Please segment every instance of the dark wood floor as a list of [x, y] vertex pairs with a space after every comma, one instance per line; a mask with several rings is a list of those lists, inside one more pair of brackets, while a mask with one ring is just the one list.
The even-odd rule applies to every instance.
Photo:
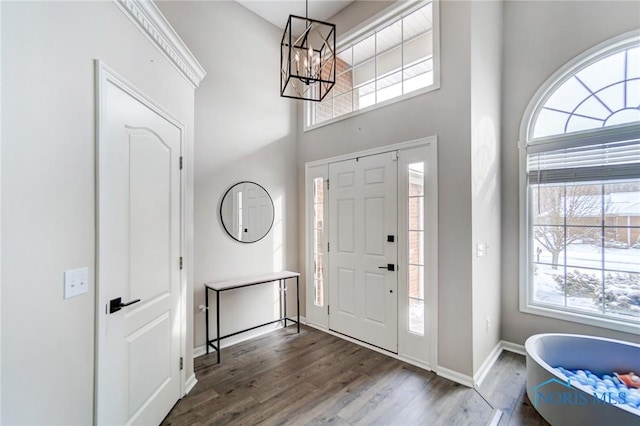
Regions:
[[[215, 353], [197, 358], [195, 365], [197, 384], [188, 396], [179, 401], [164, 421], [163, 425], [266, 424], [408, 425], [487, 425], [491, 420], [495, 411], [476, 391], [395, 359], [308, 327], [302, 327], [299, 335], [290, 327], [222, 350], [222, 364], [216, 365]], [[524, 395], [524, 357], [505, 352], [483, 384], [480, 392], [504, 413], [499, 425], [544, 424]]]

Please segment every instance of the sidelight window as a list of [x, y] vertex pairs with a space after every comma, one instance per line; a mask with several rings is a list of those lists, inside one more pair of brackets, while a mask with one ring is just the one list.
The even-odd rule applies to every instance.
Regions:
[[409, 164], [408, 169], [409, 173], [408, 188], [408, 239], [408, 286], [409, 326], [409, 331], [420, 335], [424, 335], [424, 286], [424, 235], [425, 231], [424, 224], [424, 162]]
[[321, 307], [324, 306], [324, 258], [325, 254], [324, 249], [324, 178], [318, 177], [313, 180], [313, 249], [314, 271], [314, 304]]

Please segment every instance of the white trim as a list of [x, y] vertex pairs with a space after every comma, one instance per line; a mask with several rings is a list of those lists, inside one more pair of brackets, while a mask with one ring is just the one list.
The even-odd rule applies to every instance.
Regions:
[[[104, 82], [109, 81], [170, 123], [180, 131], [180, 151], [182, 156], [185, 152], [186, 136], [186, 128], [182, 123], [165, 110], [161, 106], [100, 60], [94, 60], [95, 74], [95, 139], [96, 153], [98, 153], [102, 137], [102, 129]], [[103, 335], [102, 331], [105, 326], [105, 322], [102, 312], [102, 308], [99, 274], [100, 251], [99, 246], [99, 210], [100, 206], [99, 187], [99, 155], [95, 156], [95, 185], [96, 189], [95, 206], [96, 215], [95, 228], [96, 236], [94, 277], [95, 297], [95, 303], [98, 308], [95, 312], [95, 333], [94, 370], [95, 374], [94, 389], [94, 423], [98, 424], [99, 389], [101, 348], [100, 343]], [[186, 352], [186, 304], [187, 290], [186, 267], [180, 273], [180, 277], [177, 314], [181, 325], [180, 330], [181, 334], [179, 346], [180, 356], [184, 359]], [[186, 224], [184, 215], [185, 209], [185, 176], [181, 172], [180, 181], [181, 192], [180, 199], [180, 254], [185, 257], [185, 237], [184, 233]], [[186, 378], [186, 369], [179, 371], [180, 379], [180, 393], [184, 395]]]
[[501, 340], [500, 344], [502, 349], [503, 350], [507, 351], [521, 355], [526, 356], [526, 351], [524, 345], [518, 344], [512, 342]]
[[472, 377], [447, 368], [446, 367], [438, 366], [436, 372], [437, 375], [465, 386], [471, 388], [475, 387], [473, 385], [474, 382]]
[[584, 313], [574, 312], [557, 309], [552, 306], [548, 307], [536, 305], [532, 302], [524, 306], [521, 306], [520, 311], [525, 313], [553, 318], [566, 321], [619, 331], [637, 335], [640, 335], [640, 327], [637, 322], [629, 322], [617, 321], [613, 318], [601, 316], [591, 315]]
[[498, 426], [500, 421], [503, 414], [503, 413], [501, 410], [497, 409], [494, 408], [494, 413], [492, 418], [488, 426]]
[[133, 0], [112, 0], [132, 22], [180, 72], [194, 87], [198, 87], [202, 79], [206, 76], [206, 72], [158, 8], [153, 1]]
[[[340, 40], [337, 42], [336, 51], [340, 50], [349, 44], [354, 44], [371, 35], [370, 33], [374, 30], [388, 22], [397, 18], [406, 13], [411, 9], [417, 9], [428, 4], [431, 1], [421, 0], [407, 0], [402, 2], [392, 4], [375, 15], [340, 36]], [[435, 9], [440, 0], [433, 0], [434, 14], [435, 16]]]
[[428, 371], [433, 371], [432, 365], [431, 364], [407, 355], [401, 354], [399, 353], [396, 358], [402, 361]]
[[430, 136], [426, 137], [379, 147], [356, 152], [332, 157], [306, 163], [305, 167], [310, 167], [348, 160], [360, 157], [370, 156], [393, 151], [399, 151], [406, 149], [419, 147], [437, 143], [437, 136]]
[[501, 344], [503, 342], [498, 342], [491, 352], [482, 364], [474, 374], [474, 381], [475, 387], [479, 387], [482, 383], [497, 360], [502, 352], [503, 348]]
[[[422, 358], [421, 362], [430, 365], [437, 365], [438, 281], [438, 249], [437, 245], [438, 237], [438, 171], [437, 158], [438, 152], [437, 141], [427, 145], [414, 148], [398, 150], [398, 195], [400, 199], [398, 207], [398, 262], [400, 266], [398, 272], [398, 351], [400, 355], [415, 358]], [[428, 238], [424, 239], [423, 245], [425, 261], [423, 271], [424, 287], [424, 322], [425, 328], [423, 336], [409, 331], [407, 321], [409, 314], [407, 301], [408, 297], [408, 267], [409, 262], [408, 243], [408, 212], [407, 208], [409, 175], [407, 167], [413, 162], [424, 162], [424, 191], [423, 208], [430, 213], [425, 216], [424, 231]]]
[[374, 104], [364, 108], [344, 114], [338, 116], [312, 125], [307, 125], [308, 119], [310, 113], [308, 110], [310, 106], [308, 102], [305, 102], [304, 109], [304, 121], [303, 132], [307, 132], [319, 128], [354, 117], [400, 102], [428, 93], [440, 89], [440, 82], [436, 83], [435, 64], [434, 66], [434, 83], [431, 85], [402, 95], [388, 99], [388, 100]]
[[185, 390], [183, 394], [183, 395], [187, 395], [194, 388], [197, 383], [197, 379], [196, 378], [195, 373], [192, 373], [190, 377], [186, 380], [185, 386]]
[[[326, 184], [329, 178], [327, 163], [315, 166], [311, 166], [305, 165], [305, 184], [304, 188], [305, 198], [305, 226], [304, 230], [305, 254], [305, 295], [307, 295], [305, 302], [307, 316], [315, 322], [325, 327], [327, 326], [329, 317], [326, 306], [329, 302], [328, 282], [329, 260], [328, 252], [324, 251], [324, 275], [325, 279], [324, 292], [324, 306], [320, 307], [315, 305], [314, 295], [315, 291], [314, 250], [313, 244], [314, 236], [313, 217], [314, 213], [313, 208], [314, 204], [312, 184], [314, 179], [322, 177], [324, 181], [323, 186], [326, 195], [328, 193]], [[322, 248], [326, 247], [328, 240], [328, 236], [329, 228], [325, 219], [323, 231], [323, 237]], [[323, 202], [323, 210], [324, 218], [328, 218], [328, 195]]]
[[481, 386], [484, 380], [495, 364], [503, 351], [507, 351], [521, 355], [526, 356], [525, 346], [506, 341], [500, 340], [474, 375], [475, 389]]

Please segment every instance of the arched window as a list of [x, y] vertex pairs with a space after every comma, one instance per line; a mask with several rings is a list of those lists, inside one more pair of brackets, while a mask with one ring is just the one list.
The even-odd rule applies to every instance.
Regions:
[[538, 92], [532, 101], [524, 118], [521, 163], [523, 204], [522, 215], [523, 229], [521, 310], [528, 312], [631, 332], [640, 333], [640, 32], [636, 31], [591, 50], [572, 61], [555, 74]]

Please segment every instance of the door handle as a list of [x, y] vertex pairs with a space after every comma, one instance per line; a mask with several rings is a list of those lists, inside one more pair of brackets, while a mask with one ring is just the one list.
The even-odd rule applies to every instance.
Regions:
[[133, 300], [129, 302], [125, 303], [122, 302], [121, 297], [120, 297], [110, 300], [109, 314], [115, 313], [116, 312], [120, 310], [124, 307], [126, 307], [132, 305], [141, 301], [140, 299]]
[[379, 269], [385, 269], [389, 271], [395, 271], [395, 264], [388, 264], [385, 266], [380, 266]]

